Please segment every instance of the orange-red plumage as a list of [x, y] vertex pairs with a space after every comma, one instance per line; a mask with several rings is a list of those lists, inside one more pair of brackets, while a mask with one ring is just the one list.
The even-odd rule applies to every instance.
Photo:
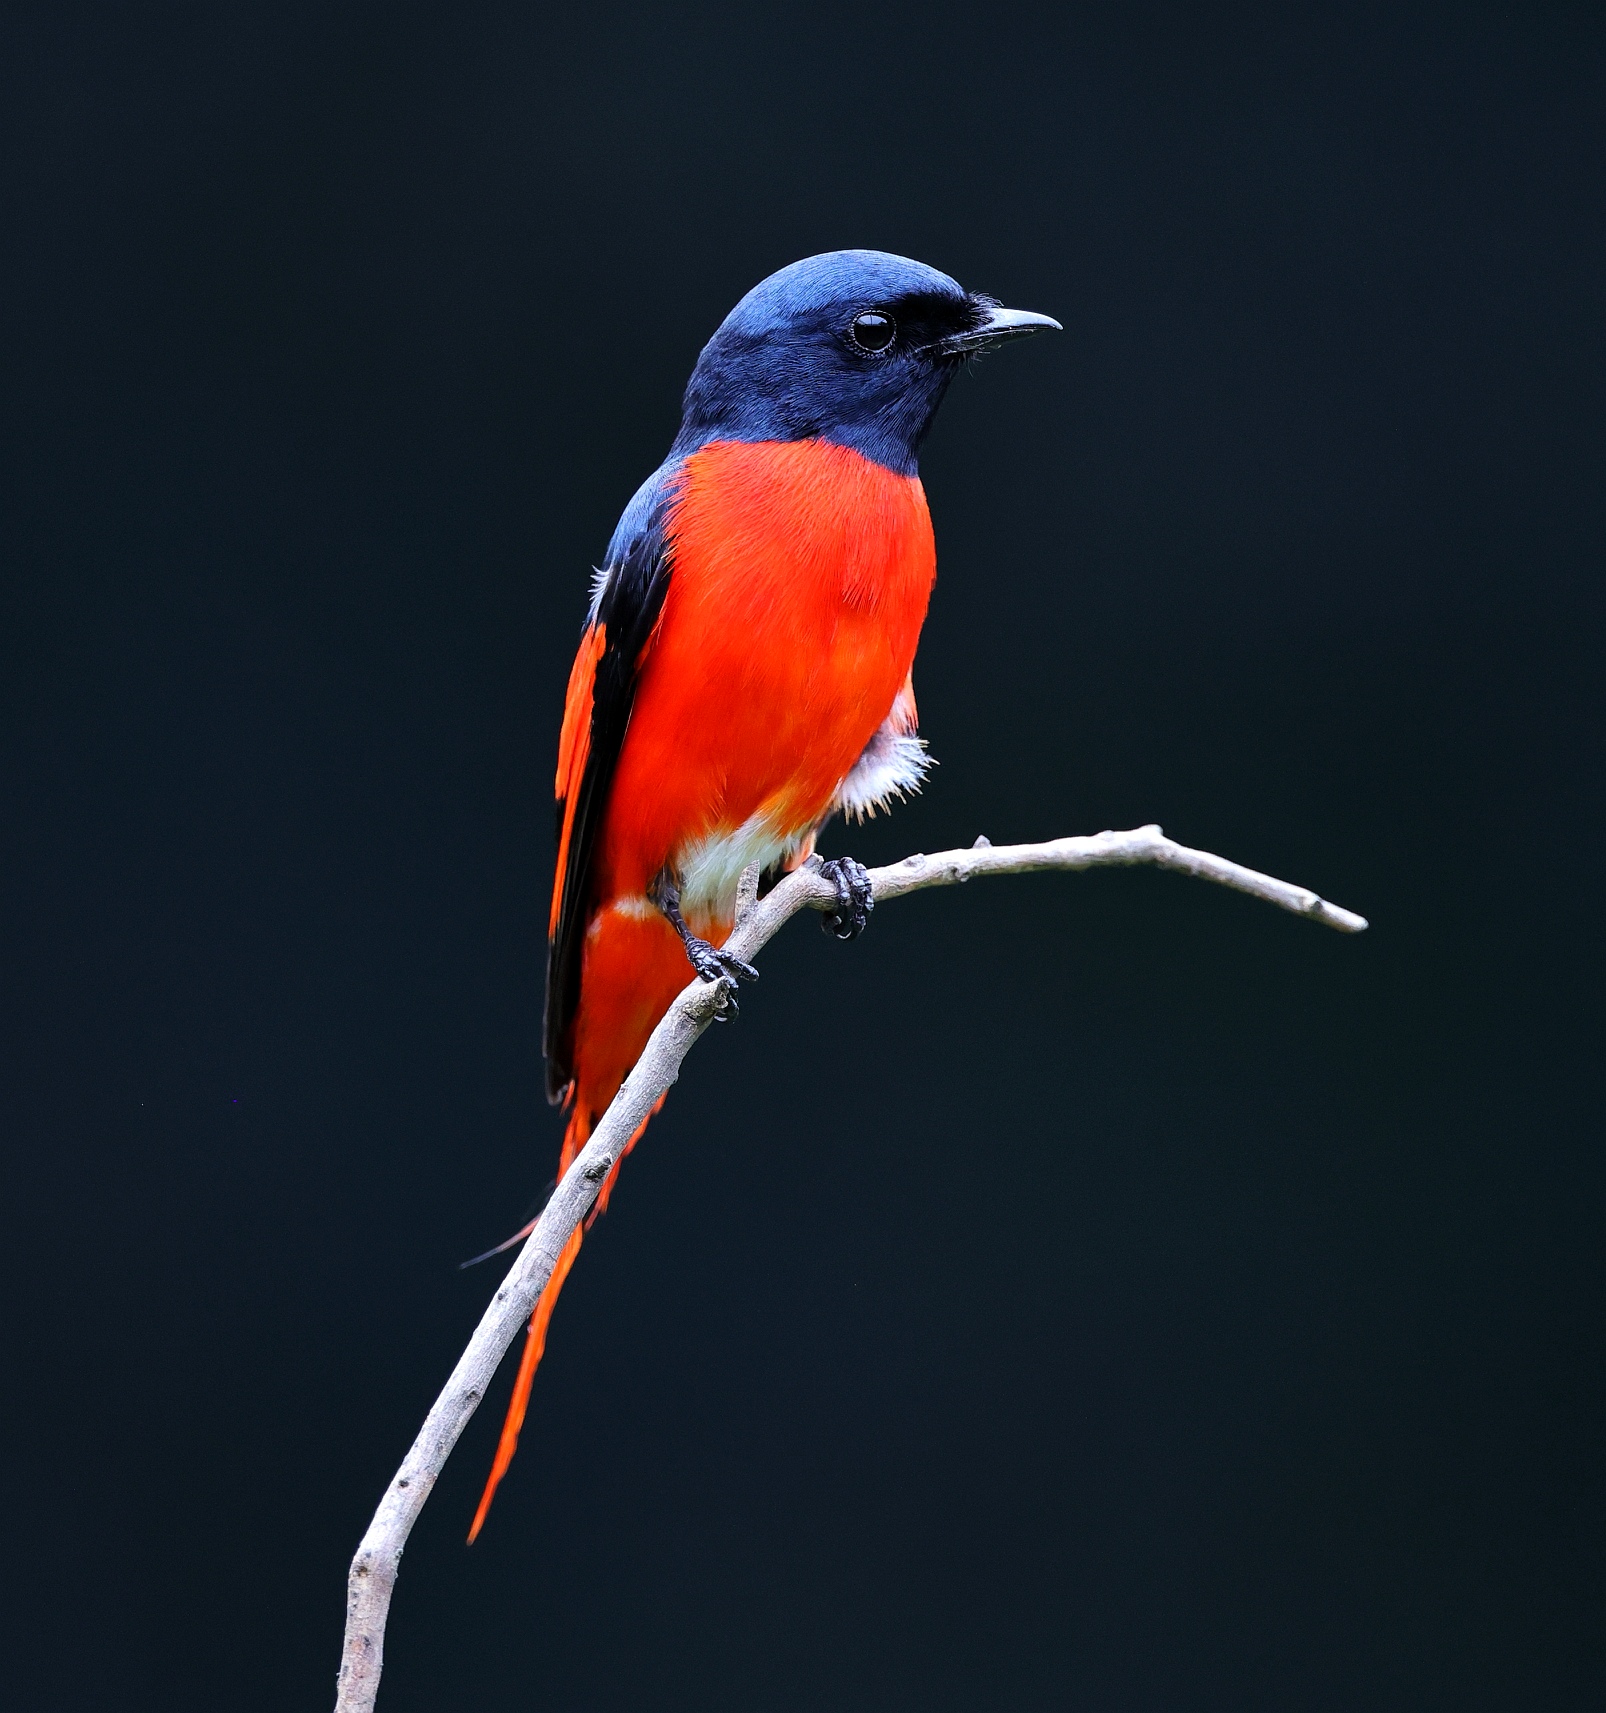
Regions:
[[[774, 826], [776, 843], [802, 842], [830, 810], [837, 790], [890, 710], [911, 668], [935, 573], [935, 550], [919, 478], [899, 476], [845, 448], [805, 442], [751, 445], [717, 442], [688, 459], [669, 525], [674, 569], [650, 652], [643, 662], [630, 727], [618, 762], [597, 856], [597, 905], [587, 932], [575, 1056], [576, 1102], [600, 1116], [670, 1001], [687, 982], [686, 955], [661, 913], [641, 908], [653, 876], [688, 850], [761, 818]], [[699, 933], [719, 944], [727, 933], [737, 865], [722, 896], [688, 898], [687, 916]]]
[[790, 444], [714, 443], [687, 459], [668, 527], [674, 567], [652, 649], [643, 664], [629, 733], [619, 760], [599, 854], [599, 887], [605, 897], [639, 896], [676, 849], [709, 832], [735, 829], [754, 815], [771, 816], [782, 831], [801, 831], [817, 824], [909, 676], [935, 573], [935, 548], [919, 478], [900, 476], [846, 448], [807, 440]]
[[598, 660], [606, 644], [606, 626], [599, 623], [587, 628], [571, 670], [565, 700], [555, 784], [555, 798], [565, 806], [559, 838], [548, 935], [556, 933], [576, 810], [590, 745], [593, 682]]
[[[715, 441], [685, 460], [666, 530], [673, 570], [657, 624], [639, 663], [633, 711], [615, 771], [594, 859], [595, 884], [585, 932], [579, 1008], [574, 1027], [572, 1108], [559, 1171], [566, 1169], [691, 972], [679, 936], [645, 894], [657, 872], [760, 821], [784, 860], [801, 860], [848, 774], [906, 689], [935, 574], [934, 541], [922, 485], [841, 446], [805, 441], [751, 444]], [[551, 910], [555, 933], [587, 748], [593, 677], [606, 641], [598, 623], [583, 635], [567, 691], [556, 784], [564, 809]], [[513, 1455], [552, 1309], [581, 1241], [577, 1231], [536, 1308], [493, 1468], [470, 1538], [479, 1532], [492, 1496]], [[731, 884], [687, 896], [687, 916], [695, 930], [718, 946], [729, 932], [737, 863], [725, 862]]]

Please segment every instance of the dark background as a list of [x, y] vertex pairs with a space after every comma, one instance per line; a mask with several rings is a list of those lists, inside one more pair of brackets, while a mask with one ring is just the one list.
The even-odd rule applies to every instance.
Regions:
[[472, 1425], [412, 1540], [393, 1615], [384, 1709], [1586, 1709], [1603, 1705], [1599, 1053], [1603, 36], [1584, 8], [1188, 16], [1062, 7], [672, 9], [283, 5], [41, 9], [5, 25], [3, 879], [0, 883], [5, 1704], [19, 1709], [321, 1709], [331, 1704], [346, 1561], [495, 1281], [455, 1265], [519, 1223], [556, 1161], [537, 1052], [555, 727], [589, 572], [626, 497], [663, 454], [695, 352], [740, 292], [787, 260], [844, 244], [906, 252], [1067, 326], [958, 382], [924, 459], [942, 563], [917, 681], [938, 771], [922, 800], [829, 847], [869, 857], [1143, 823], [1326, 892], [1374, 921], [1357, 941], [1201, 885], [1145, 872], [1004, 881], [890, 905], [851, 949], [794, 924], [734, 1027], [701, 1045], [565, 1293], [519, 1457], [478, 1547], [462, 1547], [511, 1376]]

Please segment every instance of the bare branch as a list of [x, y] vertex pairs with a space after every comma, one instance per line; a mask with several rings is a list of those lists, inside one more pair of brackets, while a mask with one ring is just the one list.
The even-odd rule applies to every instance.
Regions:
[[[449, 1455], [480, 1402], [504, 1354], [527, 1322], [567, 1240], [591, 1207], [606, 1176], [659, 1097], [676, 1081], [684, 1057], [723, 1005], [725, 984], [693, 980], [673, 1003], [587, 1144], [566, 1173], [480, 1322], [374, 1515], [349, 1570], [345, 1637], [335, 1713], [372, 1713], [378, 1691], [389, 1603], [406, 1541]], [[1153, 825], [1130, 831], [1064, 838], [1039, 844], [995, 847], [982, 838], [971, 849], [912, 856], [897, 864], [869, 871], [877, 904], [926, 887], [959, 884], [981, 875], [1139, 865], [1167, 868], [1233, 888], [1347, 933], [1363, 931], [1367, 920], [1308, 891], [1206, 853], [1175, 844]], [[830, 910], [837, 902], [836, 889], [818, 876], [816, 858], [758, 899], [756, 869], [742, 875], [735, 926], [725, 945], [747, 962], [801, 909]]]
[[1367, 928], [1366, 918], [1331, 904], [1314, 893], [1202, 851], [1191, 849], [1166, 838], [1157, 824], [1130, 831], [1064, 838], [1040, 844], [994, 847], [982, 839], [971, 849], [932, 856], [914, 855], [891, 867], [872, 871], [876, 902], [930, 886], [962, 883], [977, 875], [1138, 865], [1158, 866], [1221, 884], [1351, 934]]

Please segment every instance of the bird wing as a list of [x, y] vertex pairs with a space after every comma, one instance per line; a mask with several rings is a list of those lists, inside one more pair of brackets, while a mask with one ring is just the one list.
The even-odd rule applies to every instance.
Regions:
[[579, 1004], [582, 951], [593, 900], [596, 847], [643, 663], [652, 643], [670, 576], [670, 553], [665, 526], [675, 495], [674, 472], [666, 469], [646, 485], [628, 507], [600, 578], [568, 683], [556, 775], [557, 853], [550, 921], [544, 1035], [548, 1099], [561, 1103], [573, 1079], [573, 1028]]

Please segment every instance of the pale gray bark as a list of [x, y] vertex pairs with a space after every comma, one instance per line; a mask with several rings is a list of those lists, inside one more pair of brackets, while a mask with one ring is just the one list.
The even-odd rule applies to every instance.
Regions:
[[[335, 1713], [371, 1713], [378, 1693], [388, 1607], [406, 1540], [445, 1462], [481, 1400], [503, 1355], [525, 1326], [568, 1238], [590, 1209], [603, 1181], [658, 1098], [676, 1081], [683, 1058], [725, 1003], [725, 986], [694, 979], [671, 1006], [594, 1133], [561, 1181], [480, 1322], [374, 1515], [349, 1571], [346, 1626]], [[1130, 831], [1064, 838], [1041, 844], [994, 847], [982, 839], [968, 849], [914, 857], [870, 872], [877, 904], [926, 887], [963, 883], [979, 875], [1131, 865], [1157, 866], [1217, 882], [1348, 933], [1365, 930], [1366, 919], [1324, 901], [1316, 894], [1167, 839], [1156, 825]], [[742, 876], [736, 925], [726, 945], [738, 957], [748, 962], [801, 908], [827, 909], [836, 903], [835, 889], [817, 873], [816, 858], [758, 900], [756, 871]]]

